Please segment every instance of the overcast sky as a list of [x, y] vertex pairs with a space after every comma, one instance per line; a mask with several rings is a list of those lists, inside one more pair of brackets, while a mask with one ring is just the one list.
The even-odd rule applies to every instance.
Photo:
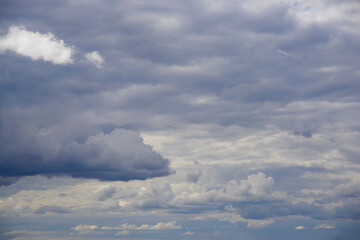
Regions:
[[1, 0], [0, 8], [0, 239], [46, 240], [175, 239], [198, 240], [227, 239], [264, 240], [293, 239], [360, 240], [360, 5], [359, 1], [311, 0], [196, 0], [70, 0], [66, 1], [20, 0]]

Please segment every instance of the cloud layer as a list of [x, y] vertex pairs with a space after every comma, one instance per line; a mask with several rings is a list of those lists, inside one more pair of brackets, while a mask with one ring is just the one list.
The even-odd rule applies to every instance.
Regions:
[[[13, 233], [4, 238], [21, 237], [32, 239], [117, 239], [122, 236], [131, 239], [193, 239], [349, 239], [359, 235], [360, 123], [359, 73], [360, 65], [360, 4], [356, 1], [309, 0], [295, 1], [277, 0], [273, 1], [165, 0], [137, 1], [39, 1], [3, 0], [0, 9], [1, 56], [0, 61], [0, 180], [3, 185], [0, 196], [0, 216], [8, 216], [0, 233]], [[66, 48], [71, 54], [64, 60], [57, 59]], [[104, 230], [101, 225], [115, 229]]]

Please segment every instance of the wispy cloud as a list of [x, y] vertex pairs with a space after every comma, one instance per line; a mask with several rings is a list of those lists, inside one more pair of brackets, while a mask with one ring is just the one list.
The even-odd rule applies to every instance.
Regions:
[[133, 224], [128, 224], [126, 223], [116, 227], [112, 227], [106, 226], [101, 227], [102, 230], [156, 230], [154, 231], [161, 230], [170, 230], [181, 229], [182, 227], [181, 225], [177, 225], [175, 221], [171, 222], [160, 222], [154, 225], [142, 224], [144, 225], [137, 226]]
[[85, 54], [85, 56], [86, 60], [93, 64], [98, 68], [101, 68], [103, 63], [104, 63], [104, 59], [100, 54], [98, 51], [92, 51], [94, 52], [89, 52]]
[[332, 229], [336, 227], [335, 225], [323, 224], [319, 224], [315, 226], [314, 229]]

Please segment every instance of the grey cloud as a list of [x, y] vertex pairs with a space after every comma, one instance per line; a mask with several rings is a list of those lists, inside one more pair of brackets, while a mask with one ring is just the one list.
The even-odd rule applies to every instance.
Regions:
[[7, 186], [12, 184], [18, 181], [20, 179], [17, 177], [4, 177], [0, 176], [0, 186]]
[[298, 215], [300, 212], [302, 216], [307, 216], [311, 217], [315, 219], [328, 219], [329, 215], [322, 206], [317, 206], [314, 204], [310, 204], [305, 202], [301, 202], [293, 204], [286, 202], [276, 202], [266, 203], [266, 202], [260, 205], [254, 204], [240, 203], [233, 205], [240, 215], [246, 219], [263, 219], [275, 217], [294, 216]]
[[197, 183], [199, 179], [201, 176], [202, 172], [200, 170], [199, 172], [189, 173], [187, 175], [187, 181], [190, 183]]
[[156, 186], [149, 184], [146, 185], [140, 189], [136, 197], [136, 201], [133, 202], [133, 206], [146, 209], [147, 208], [152, 208], [167, 207], [174, 196], [170, 185], [165, 183]]
[[[310, 1], [296, 5], [288, 2], [244, 1], [167, 1], [163, 0], [145, 1], [12, 1], [4, 0], [0, 6], [0, 35], [6, 34], [8, 27], [20, 22], [29, 30], [43, 33], [50, 32], [68, 44], [78, 47], [79, 57], [95, 50], [107, 61], [99, 70], [88, 64], [55, 65], [6, 54], [0, 55], [0, 88], [1, 128], [0, 157], [1, 181], [8, 184], [17, 176], [38, 174], [116, 180], [142, 179], [170, 174], [169, 161], [144, 144], [138, 134], [130, 130], [146, 132], [167, 140], [157, 144], [163, 156], [175, 156], [189, 162], [198, 161], [196, 168], [181, 169], [182, 179], [189, 182], [173, 184], [171, 178], [166, 178], [157, 185], [146, 185], [140, 189], [114, 191], [111, 187], [99, 191], [95, 197], [103, 204], [120, 196], [125, 198], [120, 208], [132, 207], [138, 209], [172, 208], [181, 213], [205, 213], [223, 210], [225, 204], [233, 204], [238, 214], [249, 219], [265, 219], [299, 215], [319, 219], [358, 219], [358, 193], [356, 189], [359, 137], [359, 62], [358, 9], [353, 1]], [[185, 133], [175, 141], [170, 142], [176, 129]], [[343, 208], [327, 209], [335, 203], [344, 203]], [[201, 170], [201, 178], [196, 173]]]
[[317, 132], [315, 131], [308, 130], [302, 131], [296, 131], [298, 130], [292, 132], [292, 134], [296, 136], [300, 136], [308, 138], [312, 138], [313, 134]]
[[116, 188], [114, 186], [108, 185], [104, 185], [96, 192], [97, 198], [99, 201], [103, 201], [107, 199], [112, 197], [116, 192]]
[[103, 180], [120, 180], [143, 179], [151, 177], [165, 176], [171, 173], [168, 160], [152, 150], [151, 146], [144, 144], [142, 139], [139, 134], [128, 130], [116, 129], [108, 134], [100, 133], [96, 135], [88, 137], [84, 143], [72, 142], [66, 144], [57, 151], [50, 154], [43, 151], [49, 149], [42, 149], [36, 150], [36, 145], [30, 145], [34, 142], [26, 142], [28, 149], [23, 147], [21, 152], [8, 150], [6, 147], [2, 147], [1, 166], [1, 175], [6, 177], [19, 176], [28, 176], [40, 174], [50, 176], [68, 175], [73, 177], [84, 178], [93, 178]]
[[52, 206], [43, 206], [38, 209], [33, 213], [38, 214], [55, 213], [59, 213], [66, 214], [71, 212], [71, 210], [65, 207], [63, 207], [55, 205], [50, 205]]
[[359, 221], [360, 217], [360, 205], [357, 197], [353, 199], [349, 199], [346, 201], [344, 201], [344, 205], [340, 207], [336, 207], [332, 217], [336, 218], [345, 219], [350, 219], [354, 220]]

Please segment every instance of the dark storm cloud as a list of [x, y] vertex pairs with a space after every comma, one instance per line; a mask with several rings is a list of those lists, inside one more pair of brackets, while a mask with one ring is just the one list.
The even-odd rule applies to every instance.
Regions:
[[[165, 176], [171, 173], [168, 160], [152, 150], [151, 146], [144, 144], [139, 134], [128, 130], [116, 129], [108, 134], [99, 133], [93, 136], [89, 136], [84, 143], [72, 142], [68, 143], [56, 150], [46, 141], [52, 141], [48, 138], [45, 138], [32, 131], [29, 136], [21, 133], [20, 139], [11, 140], [11, 134], [8, 139], [3, 139], [1, 149], [0, 174], [4, 177], [15, 177], [39, 175], [56, 176], [66, 175], [79, 178], [91, 178], [103, 180], [121, 180], [144, 179], [151, 177]], [[25, 146], [18, 142], [22, 139], [29, 139], [24, 141]]]

